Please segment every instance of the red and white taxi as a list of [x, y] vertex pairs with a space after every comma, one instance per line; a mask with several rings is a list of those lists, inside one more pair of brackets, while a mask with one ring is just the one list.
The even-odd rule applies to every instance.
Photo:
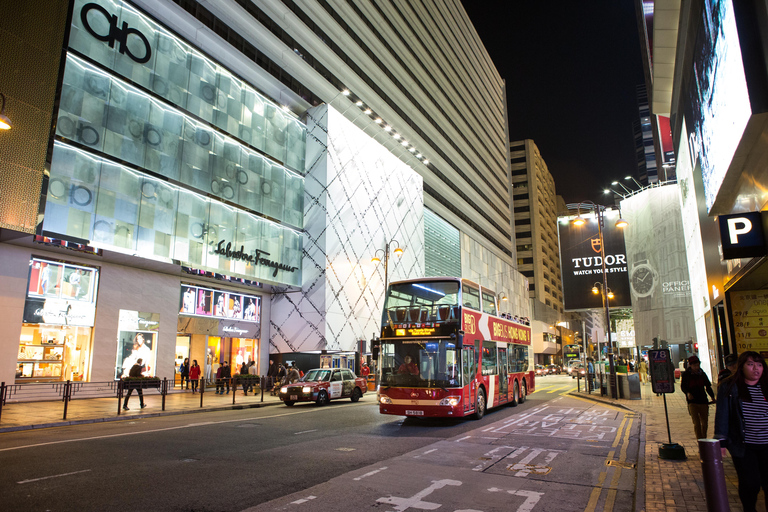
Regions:
[[320, 406], [327, 404], [331, 399], [350, 398], [352, 402], [357, 402], [367, 390], [367, 384], [366, 379], [357, 377], [351, 370], [347, 369], [325, 368], [321, 369], [314, 369], [307, 371], [304, 377], [298, 382], [281, 386], [278, 397], [288, 406], [292, 406], [297, 402], [315, 402]]

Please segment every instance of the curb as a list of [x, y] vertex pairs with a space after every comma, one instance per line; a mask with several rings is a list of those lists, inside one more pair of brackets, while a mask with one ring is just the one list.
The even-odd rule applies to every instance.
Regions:
[[572, 392], [567, 393], [572, 396], [585, 399], [600, 403], [602, 403], [623, 409], [632, 412], [636, 412], [635, 410], [611, 399], [607, 398], [603, 398], [599, 396], [587, 394], [582, 394], [578, 392]]
[[283, 405], [283, 401], [271, 402], [261, 402], [256, 404], [224, 406], [176, 411], [167, 411], [129, 415], [122, 414], [119, 416], [65, 421], [27, 425], [23, 425], [0, 428], [0, 433], [6, 433], [69, 426], [119, 421], [134, 420], [138, 419], [189, 414], [234, 410], [253, 409], [276, 405]]
[[637, 466], [634, 498], [633, 511], [645, 511], [645, 460], [646, 438], [646, 413], [638, 413], [641, 417], [641, 425], [639, 434], [638, 447]]

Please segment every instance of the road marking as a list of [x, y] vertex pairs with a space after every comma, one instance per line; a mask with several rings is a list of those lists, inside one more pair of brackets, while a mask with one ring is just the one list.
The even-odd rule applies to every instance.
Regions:
[[[530, 512], [539, 501], [544, 494], [542, 493], [530, 491], [516, 490], [507, 490], [506, 492], [512, 495], [520, 496], [526, 498], [525, 502], [517, 509], [517, 512]], [[488, 492], [505, 492], [503, 489], [493, 488], [489, 488]]]
[[17, 482], [17, 484], [24, 484], [39, 481], [66, 476], [83, 473], [92, 471], [91, 469], [83, 470], [72, 472], [62, 474], [43, 477], [34, 479], [30, 479]]
[[[598, 478], [598, 482], [591, 492], [585, 512], [594, 512], [596, 508], [605, 480], [607, 476], [607, 472], [604, 471], [600, 473]], [[608, 459], [612, 458], [615, 452], [613, 450], [609, 452]]]
[[[253, 421], [253, 417], [239, 419], [215, 421], [199, 423], [192, 423], [184, 425], [141, 431], [134, 431], [115, 434], [63, 440], [4, 448], [0, 448], [0, 452], [60, 444], [76, 442], [106, 439], [169, 431], [212, 425], [216, 425], [249, 421]], [[295, 415], [334, 410], [347, 405], [342, 405], [332, 408], [308, 409], [305, 411], [297, 411], [261, 417], [258, 419], [270, 419]]]
[[455, 441], [456, 442], [460, 442], [467, 439], [469, 439], [473, 436], [467, 436], [460, 438]]
[[291, 502], [291, 504], [302, 504], [314, 499], [316, 499], [316, 496], [312, 496], [312, 495], [304, 499], [301, 499]]
[[402, 512], [412, 507], [424, 510], [435, 510], [441, 507], [441, 504], [422, 501], [423, 498], [429, 495], [433, 492], [446, 486], [460, 486], [463, 482], [447, 479], [433, 481], [430, 486], [417, 493], [413, 496], [408, 498], [392, 497], [394, 496], [378, 498], [377, 502], [395, 505], [396, 512]]
[[298, 435], [302, 434], [309, 433], [317, 431], [317, 429], [313, 429], [313, 430], [302, 431], [294, 433], [294, 435]]
[[[624, 437], [620, 451], [619, 461], [620, 465], [615, 466], [614, 474], [611, 483], [607, 496], [604, 509], [609, 512], [613, 510], [613, 508], [617, 494], [617, 489], [621, 475], [621, 471], [626, 460], [627, 449], [629, 444], [629, 438], [633, 421], [631, 417], [626, 426]], [[626, 422], [627, 418], [625, 415], [624, 419]]]
[[422, 455], [426, 455], [436, 451], [438, 450], [436, 448], [427, 451], [419, 455], [414, 456], [414, 458], [418, 458], [422, 456]]
[[354, 481], [358, 481], [362, 480], [362, 479], [376, 474], [389, 468], [387, 467], [383, 467], [376, 470], [367, 473], [353, 479]]
[[[565, 450], [553, 450], [546, 448], [531, 448], [524, 446], [514, 451], [512, 454], [506, 456], [505, 459], [514, 459], [523, 454], [526, 450], [530, 450], [530, 453], [524, 457], [518, 462], [507, 465], [507, 469], [511, 471], [517, 471], [514, 476], [525, 477], [532, 473], [536, 475], [546, 475], [553, 469], [549, 465], [559, 453], [563, 453]], [[548, 453], [544, 460], [544, 464], [530, 464], [533, 460], [544, 452]]]
[[569, 384], [564, 386], [559, 386], [554, 389], [553, 389], [550, 391], [548, 391], [548, 394], [554, 393], [561, 389], [570, 388], [572, 385]]

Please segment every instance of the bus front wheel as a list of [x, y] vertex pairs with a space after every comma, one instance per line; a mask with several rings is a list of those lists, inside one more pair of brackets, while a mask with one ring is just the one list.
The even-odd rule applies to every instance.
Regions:
[[486, 410], [486, 400], [485, 393], [482, 389], [478, 389], [477, 394], [476, 406], [475, 419], [479, 420], [483, 418]]

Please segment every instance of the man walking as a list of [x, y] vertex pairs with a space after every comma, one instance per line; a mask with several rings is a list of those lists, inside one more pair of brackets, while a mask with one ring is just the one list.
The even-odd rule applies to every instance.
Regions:
[[[141, 386], [141, 382], [129, 381], [128, 386], [128, 390], [124, 400], [123, 410], [129, 410], [128, 406], [128, 402], [135, 385], [140, 401], [140, 408], [145, 409], [146, 405], [143, 400], [143, 395]], [[142, 377], [143, 359], [139, 358], [129, 371], [129, 378], [134, 377]]]
[[708, 394], [714, 402], [715, 396], [711, 384], [707, 375], [701, 370], [699, 358], [695, 355], [688, 358], [688, 367], [682, 375], [681, 384], [681, 389], [685, 395], [687, 400], [689, 413], [693, 422], [696, 439], [703, 439], [707, 438], [708, 423], [708, 407], [709, 401], [707, 397]]

